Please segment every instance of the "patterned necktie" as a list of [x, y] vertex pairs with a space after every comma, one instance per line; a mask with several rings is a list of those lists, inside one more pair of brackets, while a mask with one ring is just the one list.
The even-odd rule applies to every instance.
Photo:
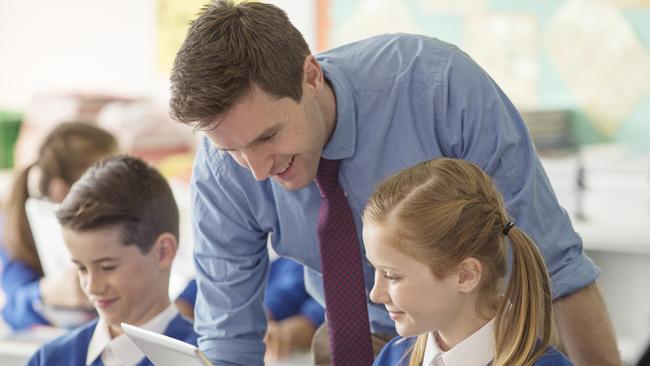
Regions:
[[355, 225], [350, 207], [338, 180], [338, 160], [329, 160], [321, 158], [316, 177], [316, 183], [323, 198], [320, 209], [317, 230], [319, 239], [330, 347], [333, 366], [361, 366], [372, 365], [373, 355], [368, 316], [360, 248], [357, 238]]

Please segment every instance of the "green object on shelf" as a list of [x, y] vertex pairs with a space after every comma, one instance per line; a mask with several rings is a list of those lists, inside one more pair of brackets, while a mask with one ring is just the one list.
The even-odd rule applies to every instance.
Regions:
[[22, 114], [5, 111], [0, 111], [0, 169], [9, 169], [13, 167], [14, 163], [14, 151], [15, 145], [19, 132], [22, 121]]

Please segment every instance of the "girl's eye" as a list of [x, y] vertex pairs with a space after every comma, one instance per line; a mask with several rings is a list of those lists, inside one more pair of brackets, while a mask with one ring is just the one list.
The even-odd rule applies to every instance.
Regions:
[[103, 271], [108, 271], [106, 272], [112, 271], [117, 267], [115, 266], [105, 266], [101, 267]]
[[88, 270], [84, 267], [77, 267], [77, 271], [81, 273], [84, 273]]
[[384, 273], [383, 277], [390, 281], [397, 281], [401, 279], [401, 278], [394, 276], [389, 275], [391, 274], [385, 273]]

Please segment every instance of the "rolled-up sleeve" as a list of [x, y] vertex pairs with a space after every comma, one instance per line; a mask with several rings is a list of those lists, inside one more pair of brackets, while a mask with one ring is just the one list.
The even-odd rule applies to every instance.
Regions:
[[268, 265], [268, 255], [266, 249], [266, 234], [260, 231], [249, 208], [246, 195], [241, 187], [234, 183], [231, 177], [220, 175], [223, 161], [215, 161], [218, 153], [208, 148], [209, 142], [204, 141], [195, 159], [192, 181], [192, 208], [195, 244], [194, 255], [198, 291], [195, 312], [195, 329], [199, 335], [198, 346], [215, 365], [262, 365], [264, 352], [263, 336], [266, 326], [266, 319], [263, 307], [264, 290]]
[[554, 193], [521, 117], [513, 105], [495, 83], [468, 56], [457, 50], [451, 53], [447, 67], [441, 75], [440, 83], [446, 86], [447, 93], [440, 93], [434, 103], [437, 107], [435, 133], [439, 137], [445, 156], [460, 158], [475, 162], [494, 179], [496, 185], [505, 198], [508, 211], [518, 226], [534, 239], [545, 259], [551, 278], [551, 285], [554, 298], [562, 297], [577, 291], [594, 282], [599, 274], [599, 269], [583, 251], [581, 239], [574, 230], [567, 212], [560, 205]]

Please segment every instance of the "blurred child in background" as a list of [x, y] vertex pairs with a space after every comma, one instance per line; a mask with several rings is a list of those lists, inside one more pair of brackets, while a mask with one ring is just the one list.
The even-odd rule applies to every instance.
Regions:
[[60, 277], [45, 277], [41, 265], [25, 211], [25, 203], [28, 198], [46, 199], [58, 204], [64, 199], [73, 183], [79, 178], [88, 167], [101, 158], [116, 153], [118, 148], [117, 141], [111, 134], [100, 128], [80, 122], [62, 123], [53, 129], [40, 146], [37, 160], [19, 173], [14, 183], [4, 215], [4, 221], [0, 216], [0, 254], [2, 287], [6, 296], [6, 303], [2, 312], [6, 323], [15, 329], [26, 328], [36, 324], [49, 324], [53, 322], [43, 311], [43, 306], [55, 308], [92, 308], [80, 289], [74, 270], [70, 270]]
[[[551, 295], [548, 274], [542, 257], [532, 240], [509, 219], [502, 197], [488, 176], [475, 164], [461, 160], [440, 158], [423, 162], [393, 176], [378, 186], [368, 201], [363, 217], [363, 236], [368, 260], [375, 270], [375, 282], [369, 298], [376, 303], [384, 304], [400, 335], [385, 346], [375, 361], [375, 365], [512, 366], [548, 365], [567, 366], [572, 363], [549, 344], [551, 329]], [[509, 242], [512, 253], [512, 264], [509, 280], [504, 292], [501, 285], [507, 273], [506, 246]]]

